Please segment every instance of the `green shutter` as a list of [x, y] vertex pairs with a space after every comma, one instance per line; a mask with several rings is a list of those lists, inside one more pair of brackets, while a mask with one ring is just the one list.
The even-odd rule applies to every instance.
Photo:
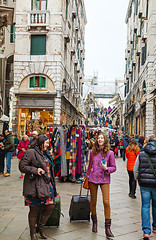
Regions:
[[34, 88], [35, 86], [35, 76], [34, 76], [30, 78], [30, 88]]
[[14, 43], [14, 24], [12, 24], [10, 28], [10, 42], [13, 43]]
[[45, 88], [45, 78], [41, 76], [39, 77], [40, 81], [39, 79], [40, 83], [39, 81], [39, 87], [44, 88]]
[[31, 38], [31, 55], [46, 55], [46, 35], [32, 35]]

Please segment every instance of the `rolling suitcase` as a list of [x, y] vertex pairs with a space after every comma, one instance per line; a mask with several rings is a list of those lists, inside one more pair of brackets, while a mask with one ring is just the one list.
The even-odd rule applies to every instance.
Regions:
[[[46, 226], [56, 226], [58, 227], [60, 223], [61, 207], [61, 202], [60, 197], [59, 195], [55, 197], [55, 206], [51, 214], [46, 223]], [[37, 223], [38, 223], [39, 219], [40, 216], [42, 211], [43, 207], [42, 208], [41, 206], [39, 211]]]
[[69, 212], [70, 222], [73, 221], [82, 221], [86, 220], [90, 221], [90, 196], [88, 195], [89, 191], [87, 191], [87, 195], [82, 195], [82, 186], [83, 182], [82, 184], [81, 182], [80, 193], [79, 195], [73, 195], [71, 201]]

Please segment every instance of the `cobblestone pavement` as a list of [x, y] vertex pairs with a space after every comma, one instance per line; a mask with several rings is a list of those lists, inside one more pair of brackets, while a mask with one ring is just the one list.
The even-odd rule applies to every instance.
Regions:
[[[140, 195], [139, 188], [137, 188], [137, 199], [132, 199], [128, 197], [128, 178], [126, 170], [126, 163], [120, 158], [116, 158], [117, 166], [117, 173], [112, 174], [111, 195], [112, 223], [112, 230], [115, 235], [115, 240], [135, 240], [142, 239], [140, 212], [141, 205], [140, 204]], [[0, 176], [0, 240], [30, 240], [27, 217], [28, 211], [28, 207], [25, 208], [22, 193], [22, 184], [23, 180], [19, 179], [18, 162], [17, 158], [12, 158], [12, 172], [10, 177], [6, 177]], [[98, 219], [98, 233], [92, 233], [91, 228], [91, 222], [78, 223], [70, 223], [68, 215], [71, 196], [79, 193], [80, 185], [72, 183], [57, 183], [57, 189], [61, 197], [63, 218], [61, 216], [61, 223], [59, 228], [51, 227], [47, 227], [46, 231], [49, 237], [48, 239], [59, 240], [68, 240], [66, 239], [75, 240], [102, 240], [106, 239], [104, 231], [104, 220], [102, 198], [100, 188], [98, 192], [98, 203], [97, 207]], [[156, 239], [156, 235], [151, 235], [151, 239]]]

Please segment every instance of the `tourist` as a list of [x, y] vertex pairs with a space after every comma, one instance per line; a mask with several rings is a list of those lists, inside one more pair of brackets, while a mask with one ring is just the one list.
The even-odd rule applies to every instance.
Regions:
[[5, 130], [5, 139], [4, 148], [6, 156], [6, 173], [3, 174], [3, 176], [8, 177], [10, 176], [11, 168], [11, 161], [14, 150], [15, 149], [14, 144], [14, 140], [12, 135], [11, 132], [10, 132], [7, 130]]
[[[18, 153], [17, 158], [19, 159], [19, 163], [22, 158], [24, 154], [27, 150], [29, 142], [27, 134], [26, 136], [25, 134], [22, 138], [22, 139], [19, 144], [17, 148], [19, 150]], [[23, 178], [23, 175], [22, 172], [19, 178]]]

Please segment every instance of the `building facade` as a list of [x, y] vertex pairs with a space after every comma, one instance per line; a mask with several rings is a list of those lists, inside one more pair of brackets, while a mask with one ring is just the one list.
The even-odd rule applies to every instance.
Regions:
[[128, 8], [126, 17], [127, 31], [127, 47], [125, 51], [125, 58], [126, 62], [125, 71], [125, 107], [124, 111], [125, 131], [129, 132], [129, 134], [134, 134], [142, 135], [146, 137], [156, 133], [156, 99], [154, 93], [156, 86], [156, 14], [155, 16], [156, 8], [156, 0], [130, 0]]
[[10, 89], [13, 85], [13, 74], [14, 44], [15, 37], [14, 32], [15, 12], [14, 10], [16, 5], [15, 6], [15, 1], [11, 0], [0, 0], [0, 117], [4, 114], [8, 116], [9, 116], [9, 93]]
[[84, 2], [83, 0], [31, 0], [24, 1], [16, 0], [16, 32], [14, 66], [14, 90], [15, 96], [14, 101], [13, 124], [13, 131], [21, 136], [25, 133], [29, 134], [30, 131], [37, 130], [37, 128], [49, 128], [55, 125], [63, 124], [68, 126], [74, 120], [80, 123], [83, 117], [80, 112], [82, 101], [82, 86], [84, 74], [85, 42], [85, 34], [86, 16]]

